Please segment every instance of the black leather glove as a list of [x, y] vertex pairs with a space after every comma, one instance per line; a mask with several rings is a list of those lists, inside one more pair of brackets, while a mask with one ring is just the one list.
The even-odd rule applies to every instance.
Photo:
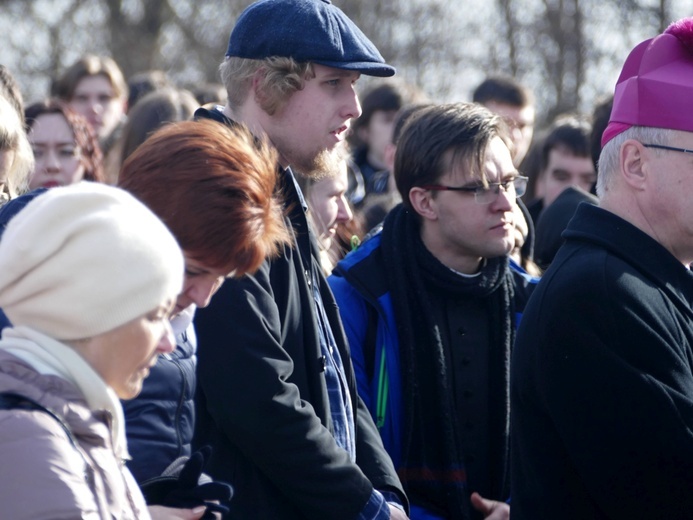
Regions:
[[160, 476], [142, 483], [140, 487], [148, 505], [160, 505], [175, 508], [193, 508], [204, 504], [207, 508], [202, 520], [214, 520], [214, 512], [219, 512], [223, 515], [229, 512], [229, 508], [215, 501], [227, 502], [231, 499], [233, 492], [231, 485], [221, 482], [213, 481], [206, 475], [202, 471], [212, 452], [211, 447], [205, 446], [191, 455], [188, 459], [182, 458], [178, 459]]

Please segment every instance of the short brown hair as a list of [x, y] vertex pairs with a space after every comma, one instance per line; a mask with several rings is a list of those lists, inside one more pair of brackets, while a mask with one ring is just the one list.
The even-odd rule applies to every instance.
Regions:
[[281, 246], [287, 243], [289, 235], [282, 213], [282, 205], [275, 187], [277, 177], [275, 152], [265, 143], [257, 141], [245, 127], [240, 125], [231, 128], [214, 121], [186, 121], [168, 125], [157, 131], [128, 158], [121, 169], [118, 185], [132, 193], [162, 219], [188, 255], [210, 267], [240, 276], [255, 271], [266, 257], [277, 254]]
[[37, 118], [46, 114], [62, 114], [73, 134], [75, 145], [80, 149], [80, 161], [84, 167], [84, 179], [97, 182], [105, 182], [103, 167], [103, 155], [97, 138], [89, 122], [82, 116], [74, 111], [65, 103], [57, 99], [49, 99], [29, 105], [25, 110], [26, 128], [31, 129], [35, 123]]
[[414, 112], [405, 125], [398, 143], [395, 157], [394, 172], [397, 188], [402, 198], [403, 203], [408, 209], [413, 210], [409, 197], [410, 188], [436, 183], [447, 170], [459, 168], [466, 169], [470, 178], [478, 178], [484, 185], [488, 182], [483, 173], [483, 163], [487, 146], [494, 137], [499, 137], [508, 143], [507, 129], [500, 118], [481, 105], [465, 103], [450, 104], [428, 106]]

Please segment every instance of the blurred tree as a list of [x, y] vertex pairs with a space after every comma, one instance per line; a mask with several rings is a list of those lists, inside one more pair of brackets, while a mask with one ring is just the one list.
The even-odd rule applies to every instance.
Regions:
[[[673, 20], [690, 14], [690, 0], [621, 0], [615, 3], [598, 0], [383, 0], [334, 0], [374, 42], [404, 80], [418, 85], [436, 101], [468, 100], [474, 87], [489, 73], [512, 74], [535, 91], [540, 124], [565, 111], [590, 112], [595, 98], [611, 91], [626, 52], [639, 41], [662, 31]], [[5, 37], [0, 59], [17, 78], [29, 103], [48, 94], [50, 79], [86, 52], [110, 55], [121, 65], [126, 76], [152, 68], [164, 70], [183, 87], [217, 80], [217, 68], [223, 57], [229, 32], [239, 14], [252, 0], [0, 0], [0, 30]], [[372, 80], [365, 77], [360, 83], [365, 88]]]

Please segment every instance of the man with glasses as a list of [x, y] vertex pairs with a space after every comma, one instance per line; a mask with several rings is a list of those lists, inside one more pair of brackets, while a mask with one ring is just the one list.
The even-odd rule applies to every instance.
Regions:
[[507, 131], [500, 118], [477, 104], [454, 104], [424, 107], [413, 114], [399, 139], [393, 172], [403, 202], [388, 214], [381, 229], [338, 265], [329, 281], [337, 299], [352, 352], [359, 392], [370, 409], [411, 502], [411, 519], [507, 518], [509, 426], [509, 359], [518, 312], [522, 310], [533, 282], [508, 268], [508, 255], [514, 244], [515, 199], [525, 191], [527, 179], [518, 174], [509, 151]]
[[693, 252], [693, 17], [672, 24], [663, 34], [639, 44], [628, 56], [618, 81], [610, 121], [603, 135], [597, 187], [599, 206], [581, 205], [564, 233], [565, 242], [529, 302], [520, 327], [511, 365], [513, 520], [551, 518], [692, 518], [693, 506], [693, 278], [689, 270]]

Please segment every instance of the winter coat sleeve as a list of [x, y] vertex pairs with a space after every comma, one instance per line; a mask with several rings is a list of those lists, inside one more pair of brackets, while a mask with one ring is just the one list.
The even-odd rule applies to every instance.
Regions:
[[54, 520], [82, 518], [92, 520], [101, 518], [94, 495], [85, 478], [85, 462], [71, 444], [65, 432], [54, 418], [41, 411], [7, 410], [0, 412], [0, 456], [4, 476], [0, 490], [0, 516], [17, 520]]
[[[310, 319], [310, 310], [286, 301], [299, 297], [291, 291], [283, 292], [273, 288], [297, 287], [295, 269], [270, 269], [270, 262], [266, 262], [255, 275], [227, 281], [207, 309], [198, 311], [196, 322], [198, 337], [198, 385], [204, 395], [206, 412], [210, 415], [223, 441], [245, 457], [251, 467], [250, 472], [259, 472], [305, 518], [354, 519], [372, 494], [373, 486], [356, 464], [351, 463], [346, 452], [338, 447], [328, 429], [322, 423], [313, 405], [324, 407], [324, 375], [320, 371], [320, 354], [314, 337], [306, 336], [303, 320]], [[249, 476], [234, 475], [228, 468], [237, 462], [218, 457], [208, 469], [212, 476], [228, 481], [236, 488], [235, 505], [253, 494], [243, 488]], [[280, 282], [274, 277], [287, 278]]]

